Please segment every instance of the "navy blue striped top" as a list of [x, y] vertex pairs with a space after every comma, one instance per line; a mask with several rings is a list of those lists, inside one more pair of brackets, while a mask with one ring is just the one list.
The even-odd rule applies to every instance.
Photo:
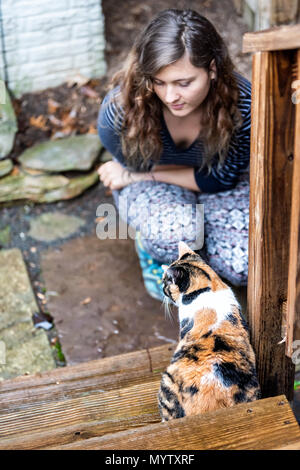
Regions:
[[[203, 152], [203, 143], [197, 139], [190, 147], [184, 149], [176, 147], [167, 127], [162, 114], [162, 126], [161, 133], [163, 146], [163, 150], [158, 163], [161, 164], [172, 164], [185, 165], [194, 167], [194, 173], [196, 182], [201, 191], [215, 193], [233, 188], [239, 180], [240, 175], [248, 168], [250, 155], [250, 136], [251, 114], [251, 86], [250, 82], [239, 74], [235, 73], [240, 92], [238, 104], [243, 120], [241, 127], [232, 135], [225, 161], [221, 168], [218, 168], [218, 160], [216, 155], [212, 166], [212, 170], [209, 174], [207, 168], [200, 169]], [[121, 144], [120, 133], [122, 126], [123, 113], [121, 109], [117, 107], [112, 97], [118, 93], [117, 88], [109, 92], [105, 97], [101, 106], [98, 119], [98, 133], [104, 147], [121, 163], [126, 166], [126, 161], [122, 153]]]

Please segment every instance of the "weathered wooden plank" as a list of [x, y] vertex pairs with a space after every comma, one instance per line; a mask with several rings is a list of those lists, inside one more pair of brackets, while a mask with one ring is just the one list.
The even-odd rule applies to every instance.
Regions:
[[158, 377], [155, 382], [137, 384], [130, 387], [101, 393], [97, 393], [72, 399], [34, 405], [26, 409], [8, 413], [0, 414], [0, 449], [35, 449], [60, 443], [67, 443], [80, 439], [87, 439], [95, 436], [99, 436], [160, 421], [157, 398], [160, 380]]
[[276, 447], [270, 450], [299, 450], [300, 448], [300, 441], [297, 441], [291, 444], [286, 445], [278, 447]]
[[271, 29], [256, 32], [246, 33], [243, 38], [243, 53], [251, 52], [274, 51], [297, 49], [300, 47], [300, 23], [295, 25], [287, 25], [275, 27]]
[[299, 0], [271, 0], [270, 17], [270, 25], [290, 24], [297, 23], [298, 12], [299, 6]]
[[291, 70], [294, 57], [294, 51], [260, 52], [253, 56], [251, 146], [250, 173], [249, 243], [248, 294], [248, 318], [250, 326], [252, 343], [256, 352], [258, 375], [264, 397], [286, 394], [290, 401], [293, 397], [294, 364], [285, 355], [285, 344], [278, 344], [281, 340], [281, 326], [282, 304], [287, 298], [290, 214], [291, 210], [291, 187], [293, 163], [290, 157], [293, 153], [294, 137], [294, 106], [291, 99]]
[[11, 380], [0, 382], [0, 412], [23, 410], [30, 406], [60, 400], [85, 396], [89, 393], [95, 393], [117, 389], [141, 383], [155, 382], [169, 363], [170, 359], [175, 347], [174, 345], [167, 344], [159, 347], [124, 354], [83, 363], [29, 376], [21, 376]]
[[275, 448], [270, 450], [299, 450], [300, 448], [300, 441], [298, 441], [291, 444], [289, 444], [285, 446], [276, 447]]
[[146, 426], [146, 427], [101, 437], [97, 437], [63, 446], [59, 445], [51, 448], [60, 449], [94, 449], [167, 450], [264, 450], [293, 445], [298, 446], [300, 439], [299, 427], [285, 396], [278, 396], [246, 404], [240, 404], [233, 407], [199, 415]]
[[[298, 90], [293, 100], [296, 109], [295, 128], [294, 161], [292, 188], [291, 217], [290, 240], [289, 275], [288, 282], [287, 315], [287, 328], [286, 351], [287, 356], [292, 358], [294, 351], [293, 346], [293, 342], [300, 339], [300, 95]], [[295, 73], [293, 77], [299, 90], [300, 80], [300, 47], [297, 52]], [[295, 343], [296, 348], [299, 349], [300, 343]]]

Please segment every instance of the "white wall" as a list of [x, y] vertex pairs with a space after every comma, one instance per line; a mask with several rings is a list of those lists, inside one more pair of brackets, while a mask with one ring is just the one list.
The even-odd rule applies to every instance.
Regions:
[[4, 52], [0, 38], [0, 78], [4, 79], [3, 63], [5, 63], [10, 89], [17, 97], [28, 91], [37, 91], [63, 83], [78, 74], [84, 75], [89, 78], [102, 76], [106, 70], [104, 55], [105, 42], [104, 35], [104, 20], [101, 8], [101, 0], [0, 0], [0, 15], [2, 12], [2, 22], [5, 46]]

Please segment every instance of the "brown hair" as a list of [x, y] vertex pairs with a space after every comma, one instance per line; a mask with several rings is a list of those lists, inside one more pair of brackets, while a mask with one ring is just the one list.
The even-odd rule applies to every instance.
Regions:
[[224, 162], [232, 134], [241, 124], [241, 115], [237, 105], [239, 94], [239, 90], [233, 73], [234, 67], [229, 55], [226, 45], [212, 24], [203, 16], [192, 10], [168, 9], [158, 14], [138, 37], [122, 69], [112, 78], [112, 86], [119, 85], [121, 102], [124, 113], [123, 127], [121, 137], [123, 152], [128, 162], [133, 168], [146, 167], [150, 160], [157, 161], [162, 153], [161, 128], [161, 115], [162, 109], [161, 102], [153, 90], [152, 79], [159, 70], [177, 61], [187, 53], [193, 66], [205, 68], [208, 72], [213, 59], [216, 65], [216, 79], [211, 81], [211, 86], [207, 96], [202, 105], [203, 111], [201, 124], [202, 130], [199, 136], [202, 140], [205, 150], [202, 166], [206, 166], [211, 169], [212, 161], [215, 154], [219, 153], [219, 165]]

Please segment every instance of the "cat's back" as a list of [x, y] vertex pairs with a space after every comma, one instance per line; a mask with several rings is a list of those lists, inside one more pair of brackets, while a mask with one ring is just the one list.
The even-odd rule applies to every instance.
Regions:
[[232, 406], [238, 403], [252, 401], [258, 398], [260, 393], [255, 368], [255, 356], [250, 343], [247, 327], [242, 317], [239, 304], [232, 290], [202, 258], [184, 243], [179, 242], [179, 258], [166, 268], [163, 278], [164, 292], [178, 308], [180, 327], [180, 339], [169, 366], [163, 375], [158, 396], [160, 412], [163, 420], [167, 420]]
[[252, 401], [259, 397], [259, 387], [256, 375], [255, 364], [255, 356], [249, 340], [248, 330], [236, 304], [221, 321], [218, 317], [218, 312], [212, 308], [203, 309], [194, 314], [193, 318], [181, 320], [180, 339], [169, 366], [163, 375], [158, 398], [161, 415], [165, 420], [202, 413], [234, 405], [238, 403]]

